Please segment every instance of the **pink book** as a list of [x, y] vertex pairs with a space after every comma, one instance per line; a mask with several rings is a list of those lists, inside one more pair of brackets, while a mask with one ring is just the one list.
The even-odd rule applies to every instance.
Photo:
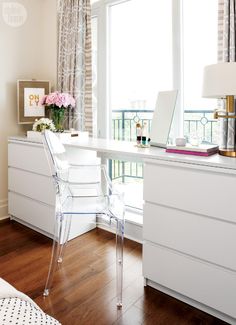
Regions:
[[186, 150], [170, 149], [166, 149], [166, 152], [171, 153], [184, 154], [188, 155], [203, 156], [209, 156], [217, 153], [219, 151], [217, 150], [209, 152], [192, 151]]

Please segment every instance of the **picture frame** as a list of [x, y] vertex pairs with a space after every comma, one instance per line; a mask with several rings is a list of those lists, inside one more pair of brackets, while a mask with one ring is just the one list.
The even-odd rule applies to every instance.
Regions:
[[44, 95], [50, 94], [50, 81], [46, 80], [17, 80], [17, 91], [18, 113], [18, 124], [33, 124], [35, 120], [40, 118], [45, 117], [45, 110], [44, 106], [40, 105], [40, 101]]

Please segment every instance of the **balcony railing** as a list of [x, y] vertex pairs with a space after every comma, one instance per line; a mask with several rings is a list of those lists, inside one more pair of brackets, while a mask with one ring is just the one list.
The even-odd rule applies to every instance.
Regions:
[[[150, 132], [153, 112], [152, 110], [131, 110], [114, 110], [112, 113], [112, 131], [113, 139], [119, 140], [136, 141], [136, 123], [140, 123], [141, 125], [146, 122]], [[213, 112], [209, 110], [186, 110], [184, 113], [184, 134], [189, 139], [194, 136], [200, 138], [202, 142], [218, 143], [218, 132], [217, 121], [213, 117]], [[120, 179], [124, 182], [131, 178], [143, 179], [143, 165], [140, 163], [124, 162], [116, 160], [110, 160], [109, 167], [109, 172], [112, 179]]]
[[[153, 110], [113, 110], [112, 115], [112, 133], [113, 139], [120, 140], [132, 141], [136, 141], [136, 124], [140, 123], [142, 126], [145, 121], [148, 125], [148, 129], [150, 132]], [[121, 179], [123, 183], [130, 178], [143, 179], [143, 163], [137, 163], [127, 162], [116, 160], [110, 160], [109, 165], [109, 174], [112, 179]]]
[[217, 143], [218, 143], [218, 127], [217, 120], [213, 118], [213, 112], [210, 110], [186, 110], [184, 113], [184, 132], [185, 136], [189, 139], [193, 136], [197, 136], [202, 142]]
[[113, 139], [120, 140], [132, 141], [136, 141], [136, 124], [139, 123], [142, 125], [145, 122], [147, 122], [149, 131], [150, 131], [152, 118], [153, 114], [153, 110], [113, 110], [112, 113], [112, 131]]

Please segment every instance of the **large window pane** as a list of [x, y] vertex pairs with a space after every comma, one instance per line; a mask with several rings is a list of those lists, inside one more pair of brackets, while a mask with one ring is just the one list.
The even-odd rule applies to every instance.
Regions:
[[[136, 122], [143, 124], [145, 120], [150, 128], [152, 116], [158, 91], [172, 89], [172, 0], [133, 0], [111, 6], [109, 13], [109, 38], [110, 46], [109, 50], [110, 64], [109, 97], [110, 109], [112, 112], [112, 138], [120, 140], [136, 140]], [[125, 197], [126, 205], [137, 208], [142, 209], [142, 188], [143, 166], [135, 163], [116, 161], [110, 162], [110, 172], [115, 182], [120, 183], [125, 193]]]
[[201, 94], [202, 88], [203, 67], [207, 65], [217, 63], [217, 29], [218, 1], [214, 0], [183, 0], [183, 57], [184, 99], [184, 108], [187, 109], [199, 110], [208, 109], [216, 109], [216, 101], [202, 98]]
[[217, 63], [217, 27], [218, 1], [214, 0], [183, 0], [183, 45], [182, 49], [183, 53], [183, 102], [185, 113], [185, 133], [191, 140], [191, 137], [198, 137], [200, 141], [205, 141], [218, 143], [218, 129], [216, 120], [214, 120], [211, 111], [217, 107], [217, 103], [216, 99], [206, 99], [201, 96], [202, 88], [203, 70], [206, 65]]
[[154, 109], [155, 102], [158, 91], [172, 89], [172, 23], [171, 0], [151, 0], [147, 1], [139, 0], [134, 0], [116, 5], [110, 6], [110, 102], [112, 110], [129, 109], [135, 110], [144, 109]]

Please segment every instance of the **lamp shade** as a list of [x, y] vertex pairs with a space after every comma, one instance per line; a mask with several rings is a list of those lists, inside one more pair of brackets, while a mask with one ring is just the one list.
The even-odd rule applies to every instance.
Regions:
[[236, 95], [236, 62], [223, 62], [225, 63], [220, 63], [207, 66], [204, 69], [203, 83], [202, 96], [209, 98], [223, 98], [232, 95]]

